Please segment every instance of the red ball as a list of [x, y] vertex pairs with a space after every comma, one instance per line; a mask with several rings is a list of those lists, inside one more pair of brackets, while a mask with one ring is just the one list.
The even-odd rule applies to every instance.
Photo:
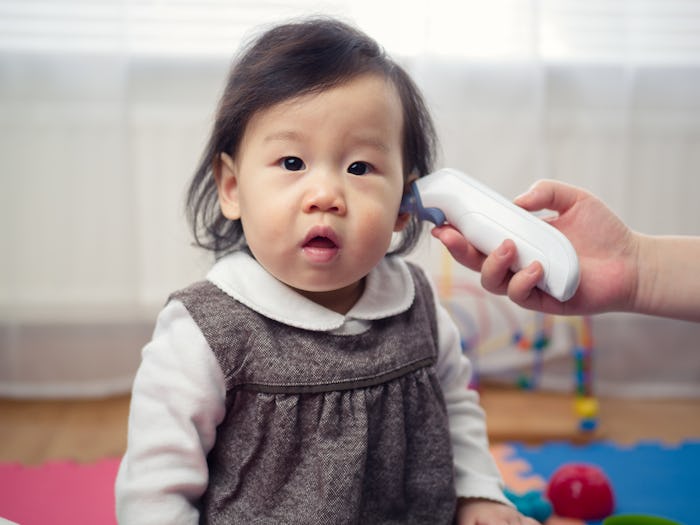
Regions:
[[613, 513], [614, 507], [614, 497], [610, 481], [601, 469], [593, 465], [572, 463], [564, 465], [555, 471], [548, 484], [546, 494], [553, 507], [555, 514], [562, 517], [586, 520], [601, 520]]

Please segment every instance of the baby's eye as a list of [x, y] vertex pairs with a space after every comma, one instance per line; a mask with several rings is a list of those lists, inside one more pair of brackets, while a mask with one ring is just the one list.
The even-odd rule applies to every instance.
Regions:
[[348, 173], [355, 175], [366, 175], [371, 171], [372, 167], [368, 163], [359, 161], [357, 162], [353, 162], [347, 169]]
[[305, 169], [305, 165], [302, 159], [293, 156], [291, 157], [286, 157], [280, 160], [280, 166], [289, 171], [299, 171]]

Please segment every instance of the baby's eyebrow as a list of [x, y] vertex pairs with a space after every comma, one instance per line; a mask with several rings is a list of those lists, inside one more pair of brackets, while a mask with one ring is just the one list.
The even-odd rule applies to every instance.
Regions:
[[367, 146], [374, 149], [384, 152], [389, 152], [390, 148], [386, 142], [379, 137], [359, 135], [351, 137], [352, 143], [362, 146]]
[[[390, 147], [381, 137], [361, 134], [353, 134], [348, 139], [348, 143], [357, 146], [366, 146], [385, 153], [390, 151]], [[264, 143], [274, 142], [303, 142], [306, 137], [302, 132], [295, 130], [284, 130], [271, 133], [263, 138]]]
[[264, 138], [264, 142], [285, 141], [291, 141], [298, 142], [303, 140], [303, 135], [297, 131], [289, 130], [287, 131], [281, 131], [272, 133]]

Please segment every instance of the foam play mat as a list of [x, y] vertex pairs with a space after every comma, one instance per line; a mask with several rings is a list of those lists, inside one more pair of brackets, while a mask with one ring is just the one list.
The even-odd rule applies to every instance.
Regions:
[[[611, 481], [615, 496], [615, 514], [632, 514], [661, 516], [685, 525], [700, 523], [700, 484], [697, 477], [700, 472], [700, 439], [672, 446], [658, 443], [643, 443], [628, 447], [602, 442], [579, 446], [565, 443], [553, 443], [532, 447], [516, 443], [493, 445], [492, 450], [510, 490], [516, 494], [544, 490], [548, 481], [558, 467], [572, 462], [593, 464], [602, 469]], [[0, 464], [0, 524], [9, 522], [24, 525], [95, 525], [110, 525], [115, 524], [113, 486], [120, 459], [111, 458], [89, 464], [77, 464], [73, 462], [51, 462], [36, 466], [24, 466], [17, 464]], [[583, 525], [583, 521], [551, 516], [546, 525]]]
[[[615, 514], [646, 515], [663, 517], [685, 525], [700, 524], [700, 484], [697, 479], [700, 472], [700, 440], [694, 440], [675, 445], [647, 442], [640, 443], [633, 446], [622, 446], [608, 442], [598, 442], [580, 446], [566, 443], [550, 443], [540, 446], [529, 447], [521, 444], [511, 444], [493, 447], [493, 453], [497, 458], [507, 485], [516, 492], [526, 492], [530, 490], [544, 490], [548, 481], [560, 466], [570, 463], [583, 463], [600, 467], [611, 482], [615, 499]], [[565, 523], [585, 523], [571, 520], [563, 521], [553, 517], [546, 524]], [[591, 525], [600, 521], [590, 521]]]

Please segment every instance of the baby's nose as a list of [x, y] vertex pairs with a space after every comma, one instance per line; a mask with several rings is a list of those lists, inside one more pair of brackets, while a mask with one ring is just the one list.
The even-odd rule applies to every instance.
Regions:
[[344, 215], [346, 211], [346, 206], [342, 182], [338, 180], [331, 174], [322, 174], [324, 175], [314, 177], [309, 182], [309, 186], [305, 195], [303, 205], [303, 210], [308, 213], [317, 211]]

